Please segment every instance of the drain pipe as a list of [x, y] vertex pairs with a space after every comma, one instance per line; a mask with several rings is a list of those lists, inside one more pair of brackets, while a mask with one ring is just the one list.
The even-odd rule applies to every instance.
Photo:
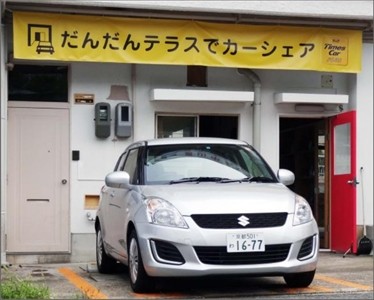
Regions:
[[257, 74], [251, 70], [247, 69], [239, 68], [238, 73], [245, 76], [253, 83], [254, 88], [254, 92], [253, 115], [253, 147], [259, 152], [260, 152], [260, 148], [261, 142], [260, 138], [261, 130], [260, 132], [261, 118], [261, 81]]

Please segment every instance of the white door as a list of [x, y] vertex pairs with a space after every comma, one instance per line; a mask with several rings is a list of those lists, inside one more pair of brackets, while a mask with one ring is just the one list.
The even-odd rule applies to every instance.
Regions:
[[8, 186], [7, 209], [7, 251], [20, 253], [35, 252], [62, 252], [69, 251], [69, 149], [69, 109], [15, 108], [9, 108], [8, 121]]

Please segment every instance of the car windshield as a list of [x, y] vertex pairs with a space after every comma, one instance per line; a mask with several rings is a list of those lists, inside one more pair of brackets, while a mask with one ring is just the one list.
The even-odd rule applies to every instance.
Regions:
[[246, 182], [276, 182], [274, 175], [270, 169], [260, 156], [249, 147], [242, 145], [216, 144], [179, 144], [175, 145], [169, 145], [147, 146], [145, 162], [145, 183], [150, 185], [159, 184], [173, 184], [191, 182], [210, 182], [226, 183], [235, 181]]

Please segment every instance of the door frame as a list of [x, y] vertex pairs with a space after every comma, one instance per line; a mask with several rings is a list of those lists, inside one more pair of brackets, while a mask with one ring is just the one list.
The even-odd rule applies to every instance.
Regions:
[[[325, 116], [316, 116], [312, 117], [304, 115], [303, 116], [297, 115], [278, 115], [278, 122], [279, 126], [278, 130], [279, 144], [279, 150], [281, 146], [281, 136], [280, 123], [282, 119], [298, 119], [307, 121], [308, 120], [315, 120], [323, 123], [324, 135], [325, 139], [324, 144], [324, 182], [323, 211], [320, 211], [323, 215], [323, 226], [319, 226], [320, 229], [323, 228], [324, 238], [320, 240], [322, 248], [326, 249], [330, 248], [331, 233], [330, 226], [330, 206], [331, 202], [330, 193], [331, 188], [330, 183], [330, 155], [331, 155], [329, 142], [330, 130], [330, 126], [329, 117]], [[314, 141], [313, 156], [313, 167], [315, 174], [317, 174], [318, 170], [318, 125], [317, 122], [313, 125], [314, 132], [313, 137]], [[313, 201], [314, 203], [312, 209], [314, 212], [314, 216], [318, 222], [318, 215], [319, 211], [318, 205], [320, 202], [318, 197], [319, 193], [315, 191], [319, 188], [318, 175], [316, 175], [314, 181], [314, 197]], [[281, 159], [281, 154], [279, 151], [279, 159]], [[284, 155], [288, 156], [291, 153], [287, 153]]]

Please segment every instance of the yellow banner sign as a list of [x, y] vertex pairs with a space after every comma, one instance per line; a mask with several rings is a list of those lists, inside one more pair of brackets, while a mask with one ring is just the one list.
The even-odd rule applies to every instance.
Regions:
[[359, 72], [361, 69], [362, 31], [303, 27], [242, 25], [176, 20], [141, 19], [114, 17], [15, 12], [13, 16], [14, 48], [14, 57], [18, 59], [39, 60], [107, 62], [153, 64], [197, 65], [228, 67], [327, 71], [334, 72]]

